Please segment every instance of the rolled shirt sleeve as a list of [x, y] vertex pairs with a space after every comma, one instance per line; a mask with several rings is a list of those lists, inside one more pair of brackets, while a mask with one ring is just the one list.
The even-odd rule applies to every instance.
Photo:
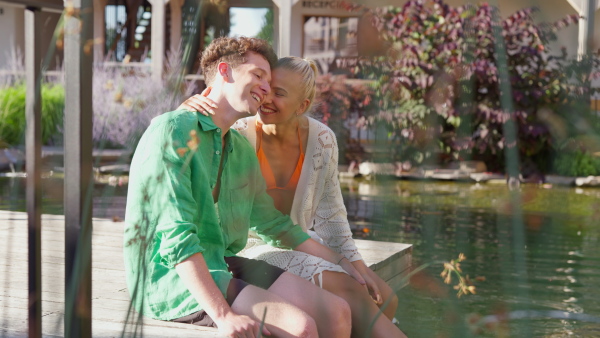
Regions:
[[168, 268], [173, 268], [178, 264], [195, 254], [203, 252], [206, 250], [200, 245], [200, 241], [195, 230], [196, 226], [190, 223], [174, 223], [174, 226], [157, 234], [161, 238], [159, 250], [160, 262]]
[[152, 158], [161, 160], [155, 166], [162, 169], [155, 184], [157, 185], [155, 200], [160, 201], [155, 206], [155, 216], [157, 221], [156, 234], [160, 244], [158, 251], [161, 263], [170, 268], [183, 261], [193, 255], [204, 251], [198, 235], [198, 226], [193, 221], [199, 222], [198, 209], [192, 190], [190, 160], [193, 155], [193, 150], [188, 150], [182, 157], [176, 150], [186, 144], [189, 137], [189, 130], [178, 130], [179, 126], [173, 120], [170, 124], [165, 124], [157, 134], [160, 144], [164, 144], [164, 148], [159, 154], [155, 154]]

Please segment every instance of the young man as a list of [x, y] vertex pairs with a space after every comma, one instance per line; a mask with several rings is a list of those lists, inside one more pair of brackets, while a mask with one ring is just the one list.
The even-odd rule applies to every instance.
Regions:
[[363, 285], [363, 280], [350, 263], [338, 254], [312, 240], [286, 216], [276, 210], [265, 190], [265, 184], [253, 149], [244, 137], [229, 128], [237, 119], [255, 114], [269, 91], [270, 69], [277, 59], [271, 48], [262, 39], [242, 38], [218, 38], [203, 52], [202, 65], [206, 83], [213, 87], [210, 98], [218, 104], [217, 113], [211, 117], [184, 110], [166, 113], [154, 119], [140, 140], [132, 161], [126, 215], [125, 244], [125, 261], [128, 287], [137, 311], [153, 318], [218, 327], [222, 334], [233, 337], [256, 337], [265, 308], [266, 314], [264, 333], [280, 337], [294, 336], [349, 337], [351, 328], [349, 306], [343, 300], [298, 277], [262, 262], [244, 259], [234, 256], [245, 246], [249, 227], [268, 243], [278, 247], [294, 248], [341, 265]]

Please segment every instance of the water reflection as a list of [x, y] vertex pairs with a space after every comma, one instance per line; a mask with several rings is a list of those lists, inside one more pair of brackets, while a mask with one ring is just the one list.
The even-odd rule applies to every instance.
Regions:
[[475, 335], [494, 336], [505, 334], [516, 337], [543, 336], [598, 336], [600, 331], [600, 295], [597, 287], [600, 283], [600, 253], [597, 214], [599, 191], [592, 189], [582, 192], [575, 189], [537, 186], [521, 186], [518, 191], [523, 215], [518, 221], [523, 228], [515, 227], [514, 212], [510, 194], [506, 186], [476, 185], [448, 182], [374, 181], [347, 181], [342, 183], [350, 221], [360, 220], [362, 226], [371, 227], [372, 239], [415, 244], [413, 255], [415, 265], [435, 260], [450, 260], [462, 252], [469, 258], [462, 264], [464, 272], [471, 276], [477, 288], [477, 295], [456, 299], [454, 290], [440, 282], [441, 267], [428, 269], [428, 276], [416, 280], [427, 287], [416, 285], [400, 290], [401, 305], [398, 316], [405, 319], [401, 327], [410, 336], [423, 337], [462, 333], [466, 336], [473, 335], [473, 324], [465, 323], [464, 318], [482, 318], [486, 316], [501, 318], [512, 315], [513, 320], [479, 327]]
[[[93, 197], [93, 217], [112, 218], [119, 220], [124, 219], [127, 185], [122, 185], [96, 184], [94, 188]], [[26, 211], [25, 190], [25, 185], [26, 179], [21, 177], [0, 177], [0, 210]], [[63, 214], [64, 187], [64, 182], [61, 177], [47, 176], [42, 181], [42, 213], [61, 215]]]

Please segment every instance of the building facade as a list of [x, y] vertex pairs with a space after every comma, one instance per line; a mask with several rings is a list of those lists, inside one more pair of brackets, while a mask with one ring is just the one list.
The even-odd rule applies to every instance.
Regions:
[[[199, 29], [201, 37], [205, 33], [202, 19], [199, 27], [188, 27], [195, 22], [189, 18], [197, 6], [197, 0], [94, 0], [94, 51], [96, 60], [123, 61], [128, 54], [127, 60], [135, 62], [146, 62], [152, 64], [152, 72], [161, 75], [167, 51], [178, 48], [183, 35]], [[222, 7], [253, 7], [273, 8], [275, 14], [274, 31], [274, 45], [280, 56], [297, 55], [317, 59], [323, 72], [328, 72], [337, 67], [342, 67], [356, 55], [357, 26], [359, 13], [348, 12], [344, 7], [341, 0], [230, 0], [226, 1], [208, 1], [208, 3], [218, 3]], [[584, 18], [579, 25], [567, 27], [558, 32], [558, 39], [550, 46], [551, 50], [558, 51], [564, 46], [570, 56], [574, 56], [586, 48], [593, 53], [600, 53], [600, 0], [502, 0], [497, 3], [503, 18], [526, 7], [537, 7], [541, 10], [535, 15], [538, 22], [553, 22], [571, 14], [590, 13], [594, 21], [586, 22]], [[24, 49], [24, 7], [0, 1], [0, 45], [2, 49], [0, 56], [0, 69], [5, 69], [14, 57], [14, 53]], [[60, 65], [62, 58], [61, 49], [52, 49], [53, 34], [61, 14], [57, 11], [44, 12], [44, 50], [50, 50], [50, 69]], [[408, 0], [377, 0], [367, 2], [370, 7], [391, 5], [398, 6], [405, 4]], [[458, 6], [471, 2], [467, 0], [445, 0], [449, 5]], [[194, 51], [201, 50], [203, 38], [201, 38]]]

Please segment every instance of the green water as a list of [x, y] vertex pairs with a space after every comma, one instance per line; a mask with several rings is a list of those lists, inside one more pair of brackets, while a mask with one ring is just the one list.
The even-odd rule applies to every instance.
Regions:
[[[397, 313], [401, 329], [411, 337], [600, 337], [600, 189], [581, 189], [545, 186], [523, 186], [513, 194], [503, 185], [475, 185], [471, 184], [385, 180], [371, 181], [350, 180], [341, 183], [349, 216], [354, 228], [369, 228], [369, 239], [413, 244], [413, 267], [438, 260], [447, 261], [463, 253], [468, 257], [461, 265], [464, 275], [469, 275], [476, 287], [476, 294], [457, 298], [452, 285], [445, 285], [439, 275], [443, 268], [440, 264], [432, 266], [414, 278], [411, 285], [399, 291], [400, 306]], [[94, 217], [124, 217], [126, 186], [97, 185], [94, 194]], [[25, 210], [24, 178], [0, 178], [0, 209]], [[61, 214], [62, 210], [62, 179], [43, 179], [43, 212]], [[474, 324], [480, 317], [518, 315], [520, 310], [531, 310], [537, 317], [533, 319], [516, 319], [479, 327]], [[556, 318], [570, 316], [579, 316], [584, 320]]]
[[[476, 288], [476, 294], [458, 297], [452, 286], [443, 283], [440, 274], [443, 269], [441, 265], [433, 266], [412, 280], [412, 285], [399, 291], [400, 307], [397, 313], [401, 328], [411, 337], [466, 337], [470, 336], [509, 337], [600, 337], [600, 203], [600, 190], [556, 187], [524, 186], [512, 194], [505, 185], [476, 185], [461, 183], [421, 182], [381, 180], [376, 182], [364, 181], [343, 181], [343, 189], [350, 220], [370, 228], [373, 240], [394, 241], [413, 244], [413, 266], [440, 260], [448, 261], [463, 253], [468, 257], [461, 265], [464, 275], [469, 275]], [[490, 315], [518, 315], [520, 310], [529, 310], [536, 318], [522, 318], [480, 327], [474, 324], [482, 317]], [[581, 315], [584, 320], [563, 319], [573, 314]]]

